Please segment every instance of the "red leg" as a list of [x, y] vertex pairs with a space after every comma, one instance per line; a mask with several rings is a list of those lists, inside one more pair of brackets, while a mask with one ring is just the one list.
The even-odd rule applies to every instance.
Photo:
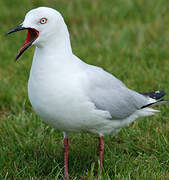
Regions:
[[68, 168], [68, 154], [69, 146], [68, 139], [66, 136], [64, 139], [64, 177], [67, 178], [69, 177]]
[[104, 141], [102, 136], [100, 136], [99, 139], [99, 147], [100, 161], [100, 170], [102, 174], [103, 164], [103, 160], [104, 146]]

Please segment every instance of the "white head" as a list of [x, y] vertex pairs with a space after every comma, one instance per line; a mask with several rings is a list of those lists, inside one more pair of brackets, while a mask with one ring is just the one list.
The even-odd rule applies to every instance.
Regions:
[[69, 35], [66, 24], [65, 23], [63, 19], [63, 18], [59, 12], [51, 8], [45, 7], [40, 7], [30, 11], [26, 14], [25, 18], [22, 24], [21, 24], [15, 28], [11, 29], [7, 34], [21, 30], [26, 29], [28, 30], [27, 37], [23, 46], [20, 50], [16, 58], [16, 61], [22, 53], [30, 46], [33, 44], [34, 45], [40, 48], [44, 48], [46, 46], [50, 44], [59, 44], [63, 49], [65, 45], [70, 46]]

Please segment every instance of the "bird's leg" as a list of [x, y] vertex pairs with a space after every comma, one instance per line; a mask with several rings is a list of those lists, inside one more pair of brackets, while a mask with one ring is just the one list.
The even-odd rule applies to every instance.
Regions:
[[98, 149], [100, 157], [100, 171], [102, 174], [103, 164], [103, 159], [104, 147], [104, 143], [103, 136], [100, 136], [99, 139], [99, 148]]
[[66, 134], [64, 132], [64, 177], [67, 178], [69, 177], [68, 168], [68, 153], [69, 147], [68, 138]]

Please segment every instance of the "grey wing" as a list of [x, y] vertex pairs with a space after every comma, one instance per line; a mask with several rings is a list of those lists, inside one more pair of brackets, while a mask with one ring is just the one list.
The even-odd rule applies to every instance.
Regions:
[[112, 75], [108, 73], [102, 69], [95, 66], [88, 65], [88, 66], [85, 71], [86, 71], [88, 80], [88, 87], [89, 87], [87, 92], [89, 97], [91, 101], [95, 104], [96, 108], [108, 111], [111, 115], [113, 120], [114, 119], [123, 119], [129, 116], [135, 112], [137, 110], [144, 106], [148, 103], [148, 98], [145, 96], [127, 88], [123, 83]]

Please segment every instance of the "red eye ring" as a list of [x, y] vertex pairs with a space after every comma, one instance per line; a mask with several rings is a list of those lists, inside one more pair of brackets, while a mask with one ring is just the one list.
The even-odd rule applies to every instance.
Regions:
[[44, 17], [40, 19], [40, 24], [45, 24], [47, 22], [47, 18], [44, 18]]

